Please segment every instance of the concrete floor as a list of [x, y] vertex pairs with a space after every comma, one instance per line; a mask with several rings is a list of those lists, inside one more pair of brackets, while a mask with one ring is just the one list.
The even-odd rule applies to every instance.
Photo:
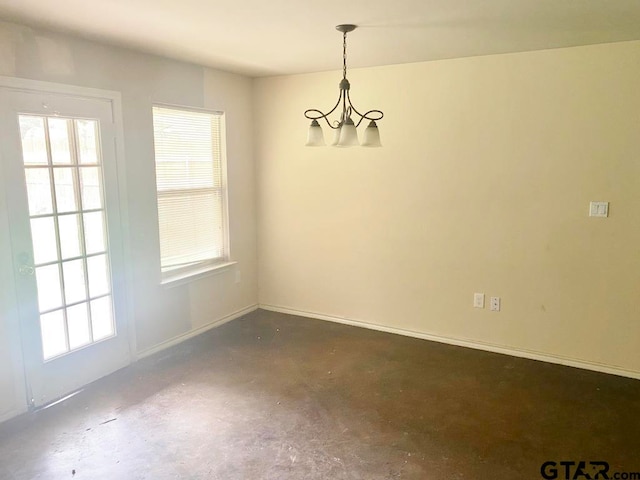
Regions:
[[537, 362], [259, 310], [98, 381], [62, 404], [9, 421], [0, 426], [0, 479], [154, 479], [286, 480], [291, 479], [473, 479], [494, 480], [541, 479], [540, 467], [544, 461], [608, 461], [612, 472], [640, 471], [640, 381]]

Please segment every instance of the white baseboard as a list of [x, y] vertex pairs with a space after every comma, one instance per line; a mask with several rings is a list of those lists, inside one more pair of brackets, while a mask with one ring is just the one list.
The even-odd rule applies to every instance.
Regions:
[[615, 366], [576, 359], [545, 353], [464, 339], [456, 338], [380, 325], [358, 320], [354, 320], [346, 318], [266, 304], [260, 304], [258, 308], [266, 310], [305, 317], [323, 320], [406, 336], [458, 346], [540, 361], [626, 377], [640, 380], [640, 372], [626, 369]]
[[228, 322], [254, 311], [258, 309], [258, 305], [254, 304], [220, 318], [210, 323], [175, 337], [171, 339], [141, 351], [137, 353], [137, 360], [139, 360], [176, 345], [216, 327], [220, 326]]
[[25, 407], [16, 409], [13, 409], [7, 412], [0, 414], [0, 423], [4, 422], [10, 419], [27, 412], [28, 410], [26, 406]]

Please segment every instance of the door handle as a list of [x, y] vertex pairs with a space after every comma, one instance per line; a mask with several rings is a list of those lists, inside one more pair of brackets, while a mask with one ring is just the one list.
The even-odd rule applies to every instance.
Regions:
[[32, 264], [29, 253], [23, 251], [18, 254], [17, 259], [19, 264], [18, 271], [21, 275], [26, 276], [30, 276], [34, 274], [35, 270], [34, 266]]
[[24, 264], [20, 266], [18, 270], [20, 274], [26, 276], [30, 276], [34, 274], [35, 270], [34, 266]]

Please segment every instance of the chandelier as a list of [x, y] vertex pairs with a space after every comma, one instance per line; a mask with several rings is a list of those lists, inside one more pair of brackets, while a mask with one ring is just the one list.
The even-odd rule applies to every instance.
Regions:
[[[353, 106], [350, 97], [350, 84], [347, 78], [347, 66], [346, 41], [347, 33], [355, 29], [357, 25], [347, 24], [335, 26], [343, 35], [343, 77], [339, 85], [339, 95], [337, 103], [329, 112], [325, 113], [317, 109], [307, 109], [304, 114], [306, 118], [311, 120], [306, 146], [326, 146], [322, 129], [318, 120], [325, 120], [329, 127], [334, 130], [334, 138], [331, 146], [348, 147], [360, 145], [367, 147], [381, 147], [379, 132], [376, 122], [383, 118], [383, 112], [379, 110], [370, 110], [362, 114]], [[365, 130], [362, 144], [358, 140], [357, 128], [366, 119], [369, 123]], [[340, 116], [332, 122], [327, 118], [335, 111], [341, 106]], [[352, 117], [356, 118], [356, 124]]]

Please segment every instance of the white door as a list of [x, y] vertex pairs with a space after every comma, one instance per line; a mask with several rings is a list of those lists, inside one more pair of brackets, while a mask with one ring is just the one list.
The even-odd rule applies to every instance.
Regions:
[[130, 363], [130, 352], [127, 334], [122, 242], [117, 179], [116, 144], [112, 102], [108, 99], [86, 98], [0, 88], [0, 157], [4, 173], [6, 202], [9, 212], [11, 244], [29, 402], [33, 407], [46, 404]]

